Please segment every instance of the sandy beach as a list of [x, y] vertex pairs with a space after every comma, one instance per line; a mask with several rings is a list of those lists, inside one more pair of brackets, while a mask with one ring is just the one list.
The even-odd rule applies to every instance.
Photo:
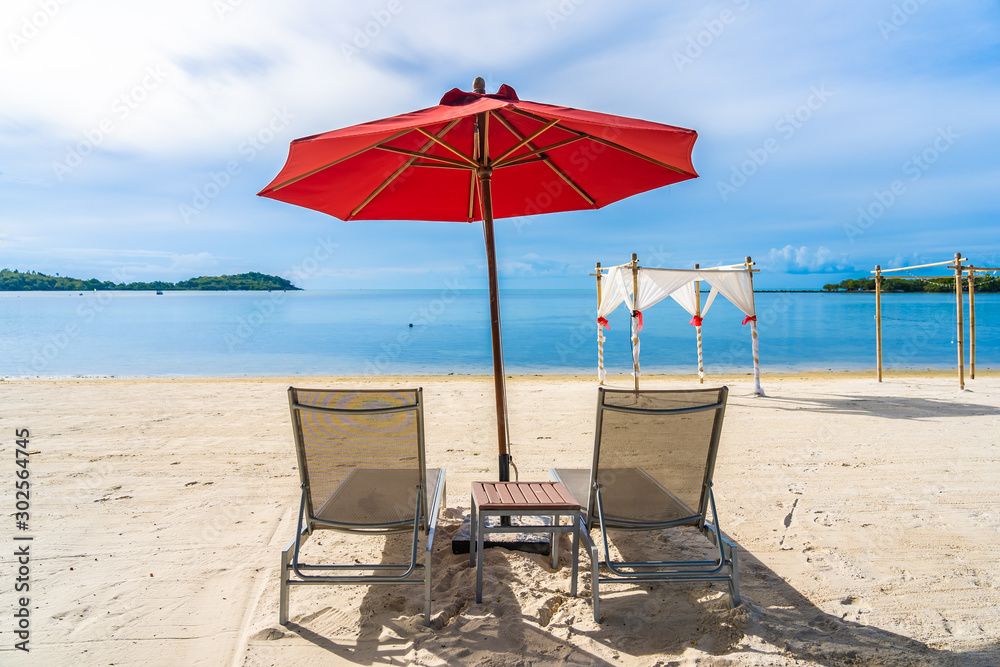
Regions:
[[[1000, 378], [982, 373], [961, 392], [952, 374], [896, 375], [880, 384], [867, 375], [763, 376], [767, 397], [754, 398], [749, 376], [708, 379], [732, 389], [715, 478], [722, 529], [739, 544], [744, 605], [730, 611], [722, 586], [660, 584], [616, 587], [602, 600], [603, 624], [592, 620], [586, 557], [581, 555], [580, 597], [569, 598], [567, 554], [556, 571], [541, 556], [489, 549], [483, 605], [474, 603], [474, 574], [465, 555], [451, 554], [451, 537], [469, 507], [469, 483], [496, 475], [492, 382], [488, 377], [143, 380], [125, 379], [0, 381], [5, 462], [2, 581], [4, 618], [0, 623], [0, 663], [7, 665], [327, 665], [331, 664], [604, 665], [995, 665], [1000, 663], [1000, 506], [996, 491], [1000, 465]], [[423, 386], [425, 395], [428, 465], [447, 468], [448, 502], [435, 543], [433, 627], [422, 626], [422, 587], [298, 587], [291, 590], [291, 626], [278, 625], [278, 554], [293, 535], [300, 492], [285, 391], [288, 386]], [[515, 377], [508, 380], [512, 449], [521, 480], [546, 479], [549, 466], [590, 459], [597, 385], [593, 378]], [[15, 650], [13, 630], [15, 429], [30, 430], [30, 653]], [[379, 560], [398, 540], [342, 538], [327, 532], [310, 543], [319, 553]], [[691, 387], [691, 378], [647, 378], [647, 388]], [[642, 551], [643, 542], [624, 536], [616, 548]], [[629, 379], [618, 375], [608, 384], [625, 387]]]

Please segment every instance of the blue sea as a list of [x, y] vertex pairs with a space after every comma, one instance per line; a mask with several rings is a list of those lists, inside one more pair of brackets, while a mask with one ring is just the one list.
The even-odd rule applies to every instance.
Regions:
[[[0, 292], [0, 376], [152, 376], [156, 377], [451, 374], [488, 373], [492, 370], [488, 298], [484, 290], [433, 290], [251, 292]], [[810, 370], [829, 371], [872, 369], [875, 365], [874, 295], [867, 294], [757, 293], [761, 373]], [[596, 298], [593, 291], [501, 290], [505, 364], [509, 373], [596, 373]], [[886, 369], [947, 369], [956, 366], [955, 300], [952, 294], [887, 294], [883, 296], [884, 365]], [[687, 323], [691, 317], [670, 299], [645, 311], [640, 360], [644, 372], [695, 373], [697, 368], [695, 329]], [[742, 313], [720, 297], [705, 318], [703, 330], [706, 373], [747, 373], [752, 369], [750, 326], [741, 326]], [[976, 294], [977, 370], [1000, 367], [1000, 294]], [[609, 375], [632, 371], [627, 311], [622, 306], [609, 317], [611, 330], [606, 332], [605, 362]]]

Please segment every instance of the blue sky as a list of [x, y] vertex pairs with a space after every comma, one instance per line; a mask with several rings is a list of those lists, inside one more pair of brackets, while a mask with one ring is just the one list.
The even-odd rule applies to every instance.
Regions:
[[816, 287], [883, 267], [944, 260], [959, 250], [980, 266], [1000, 264], [1000, 5], [984, 1], [895, 0], [858, 3], [743, 0], [609, 3], [596, 0], [549, 0], [494, 3], [388, 1], [312, 2], [249, 0], [180, 0], [169, 3], [50, 0], [6, 0], [0, 11], [0, 266], [112, 280], [169, 280], [254, 270], [286, 276], [305, 288], [486, 287], [481, 225], [414, 222], [345, 222], [254, 195], [280, 170], [293, 138], [434, 105], [450, 87], [470, 88], [474, 76], [485, 76], [490, 92], [507, 82], [525, 99], [647, 119], [698, 130], [694, 161], [701, 178], [628, 199], [603, 209], [497, 222], [497, 243], [502, 288], [590, 288], [593, 262], [622, 263], [635, 251], [644, 265], [670, 267], [739, 262], [749, 254], [759, 263], [759, 288]]

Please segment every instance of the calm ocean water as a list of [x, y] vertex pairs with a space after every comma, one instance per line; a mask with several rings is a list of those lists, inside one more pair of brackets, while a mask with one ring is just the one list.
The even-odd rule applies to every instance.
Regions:
[[[400, 290], [394, 291], [222, 292], [89, 292], [0, 293], [0, 376], [275, 376], [343, 374], [482, 373], [491, 371], [488, 301], [485, 290]], [[762, 372], [798, 370], [850, 370], [875, 368], [873, 294], [758, 293], [757, 302]], [[515, 373], [596, 372], [596, 297], [592, 291], [504, 290], [501, 299], [506, 369]], [[945, 294], [887, 294], [883, 299], [885, 368], [941, 369], [955, 367], [955, 297]], [[696, 372], [696, 341], [687, 313], [669, 299], [645, 311], [640, 362], [645, 372]], [[703, 335], [706, 373], [751, 371], [750, 330], [735, 307], [719, 297], [704, 320]], [[977, 294], [977, 369], [1000, 366], [1000, 294]], [[611, 315], [604, 358], [609, 374], [631, 372], [627, 314], [622, 306]]]

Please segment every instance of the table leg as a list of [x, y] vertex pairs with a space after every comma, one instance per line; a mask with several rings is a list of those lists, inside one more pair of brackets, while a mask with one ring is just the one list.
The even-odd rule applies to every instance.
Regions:
[[469, 560], [470, 568], [475, 565], [475, 549], [477, 530], [476, 531], [477, 521], [477, 509], [474, 495], [471, 501], [470, 526], [470, 538], [469, 543], [470, 547], [469, 556]]
[[[550, 550], [552, 562], [552, 569], [558, 569], [558, 557], [559, 537], [560, 533], [556, 532], [552, 532], [550, 535], [550, 543], [551, 547]], [[553, 527], [558, 527], [562, 516], [557, 515], [553, 515], [551, 518]]]
[[485, 513], [480, 511], [478, 521], [477, 540], [476, 544], [477, 550], [476, 581], [476, 602], [481, 604], [482, 600], [483, 574], [484, 562], [484, 549]]
[[578, 566], [578, 562], [580, 534], [580, 527], [581, 519], [578, 512], [576, 515], [571, 517], [574, 527], [572, 534], [572, 556], [571, 560], [572, 564], [571, 581], [571, 596], [576, 598], [577, 592]]

